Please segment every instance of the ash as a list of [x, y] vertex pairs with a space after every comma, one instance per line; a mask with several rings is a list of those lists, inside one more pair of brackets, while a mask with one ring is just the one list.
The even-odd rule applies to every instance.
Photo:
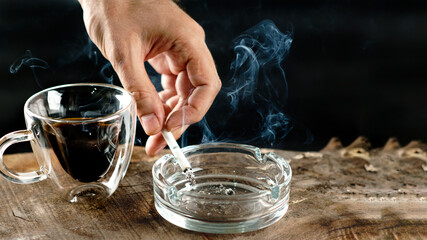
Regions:
[[184, 172], [185, 176], [185, 178], [189, 181], [191, 186], [194, 186], [196, 184], [195, 177], [195, 176], [191, 168], [187, 168]]
[[230, 188], [228, 188], [224, 186], [221, 183], [220, 186], [218, 188], [216, 193], [219, 194], [229, 195], [233, 195], [235, 194], [234, 190], [233, 190]]
[[235, 191], [233, 189], [225, 187], [224, 185], [221, 184], [217, 185], [211, 186], [207, 189], [199, 191], [199, 193], [203, 194], [212, 195], [235, 195]]

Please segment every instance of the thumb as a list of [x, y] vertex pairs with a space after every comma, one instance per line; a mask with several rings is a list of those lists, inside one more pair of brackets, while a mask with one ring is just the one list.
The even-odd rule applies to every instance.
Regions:
[[134, 98], [137, 104], [137, 114], [142, 124], [144, 130], [147, 135], [155, 135], [163, 128], [163, 124], [165, 121], [165, 114], [162, 102], [155, 88], [151, 82], [146, 72], [144, 65], [141, 61], [132, 58], [128, 58], [113, 65], [113, 66], [117, 73], [124, 88], [130, 92]]

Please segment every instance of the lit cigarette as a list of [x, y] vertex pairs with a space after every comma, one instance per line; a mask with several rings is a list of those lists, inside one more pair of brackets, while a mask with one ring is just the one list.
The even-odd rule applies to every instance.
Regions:
[[162, 134], [174, 156], [182, 170], [185, 172], [190, 169], [191, 171], [191, 166], [189, 162], [183, 153], [181, 149], [177, 143], [172, 133], [166, 130], [166, 129], [162, 129]]

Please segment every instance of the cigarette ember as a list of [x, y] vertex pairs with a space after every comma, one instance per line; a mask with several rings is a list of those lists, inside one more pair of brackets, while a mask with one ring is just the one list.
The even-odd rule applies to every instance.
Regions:
[[196, 184], [195, 177], [194, 173], [191, 168], [188, 168], [184, 170], [185, 178], [189, 181], [191, 186], [194, 186]]

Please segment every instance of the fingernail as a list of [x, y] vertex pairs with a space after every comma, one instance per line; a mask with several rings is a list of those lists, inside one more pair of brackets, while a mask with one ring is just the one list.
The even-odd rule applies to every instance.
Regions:
[[150, 113], [152, 114], [145, 115], [141, 117], [141, 123], [144, 130], [146, 134], [150, 135], [160, 128], [160, 125], [158, 119], [154, 113]]

